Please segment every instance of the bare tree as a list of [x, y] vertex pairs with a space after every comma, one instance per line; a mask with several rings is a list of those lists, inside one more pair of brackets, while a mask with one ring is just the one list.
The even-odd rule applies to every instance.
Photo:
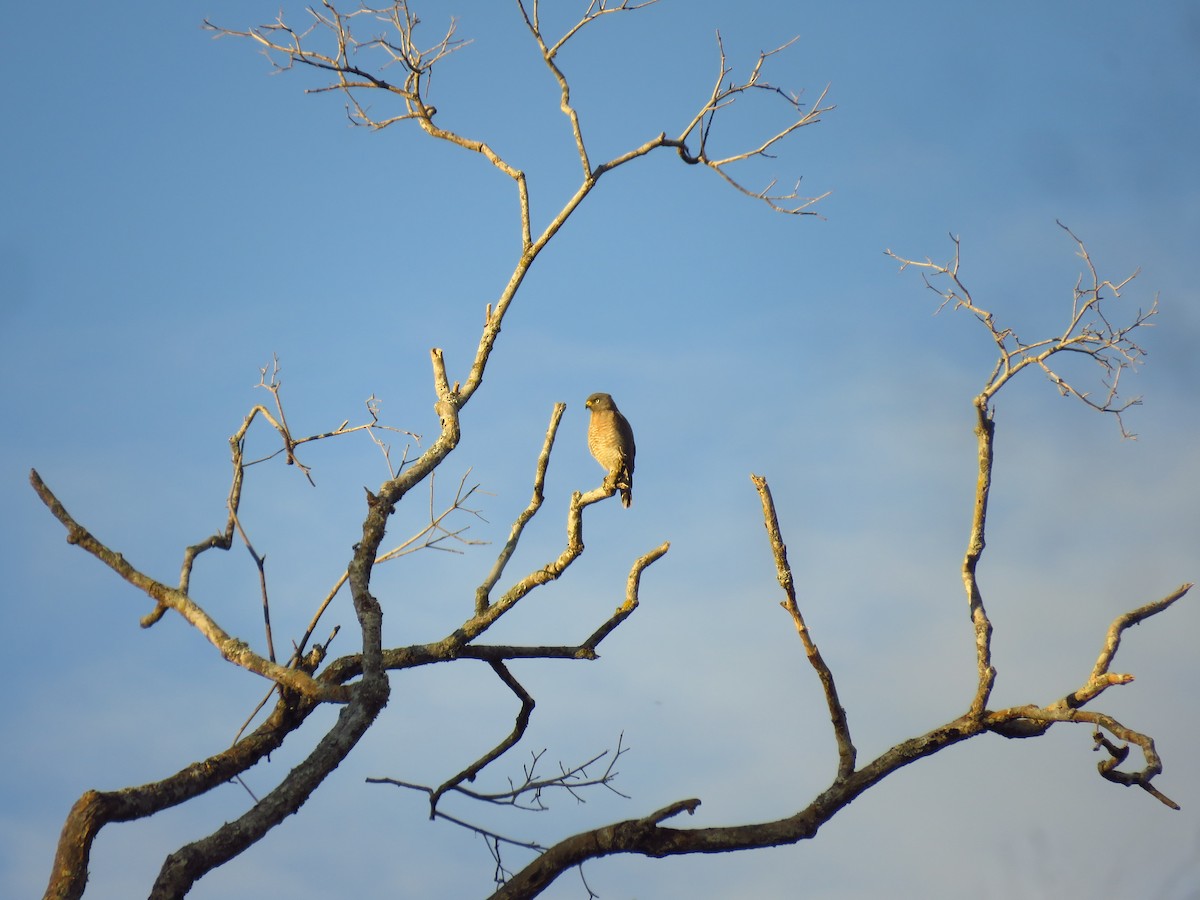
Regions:
[[[602, 163], [593, 159], [560, 57], [581, 31], [612, 15], [633, 12], [655, 2], [591, 0], [580, 19], [550, 34], [538, 0], [518, 0], [515, 8], [556, 86], [581, 171], [577, 189], [546, 223], [533, 222], [527, 173], [485, 141], [443, 124], [429, 93], [433, 72], [466, 46], [452, 21], [438, 39], [421, 41], [417, 16], [406, 1], [345, 9], [325, 0], [296, 28], [282, 15], [272, 23], [242, 31], [205, 23], [216, 34], [256, 42], [279, 70], [307, 68], [329, 79], [312, 92], [341, 91], [351, 123], [376, 130], [411, 121], [434, 140], [481, 155], [516, 187], [520, 245], [510, 276], [487, 309], [474, 358], [455, 380], [440, 348], [430, 350], [438, 428], [428, 446], [410, 452], [416, 436], [382, 424], [373, 397], [361, 422], [297, 438], [284, 413], [278, 364], [263, 369], [260, 384], [272, 402], [252, 407], [231, 439], [232, 478], [223, 528], [184, 549], [179, 580], [174, 586], [137, 568], [76, 521], [35, 471], [32, 486], [75, 543], [154, 601], [141, 623], [147, 629], [175, 611], [228, 661], [270, 681], [265, 718], [252, 717], [231, 747], [159, 781], [116, 791], [87, 791], [78, 799], [63, 828], [46, 897], [82, 897], [95, 836], [108, 823], [146, 818], [237, 778], [278, 748], [325, 703], [340, 707], [338, 718], [297, 765], [241, 816], [167, 856], [149, 896], [182, 898], [203, 875], [242, 853], [300, 807], [375, 723], [389, 700], [391, 672], [468, 658], [485, 662], [518, 702], [512, 731], [437, 786], [392, 778], [373, 779], [428, 795], [430, 814], [483, 834], [494, 857], [498, 897], [534, 897], [562, 873], [588, 860], [621, 852], [655, 856], [723, 852], [792, 843], [814, 836], [822, 825], [859, 795], [901, 767], [983, 733], [1035, 738], [1059, 722], [1089, 724], [1104, 755], [1099, 774], [1115, 783], [1139, 786], [1168, 806], [1178, 807], [1152, 784], [1162, 767], [1151, 737], [1086, 707], [1109, 687], [1133, 680], [1110, 669], [1125, 629], [1173, 605], [1191, 585], [1120, 616], [1109, 626], [1099, 657], [1078, 686], [1054, 693], [1044, 706], [988, 707], [997, 672], [991, 653], [991, 626], [975, 571], [984, 549], [993, 457], [994, 399], [1024, 369], [1040, 369], [1061, 392], [1114, 417], [1126, 434], [1121, 414], [1132, 404], [1118, 393], [1120, 374], [1142, 359], [1136, 333], [1156, 313], [1153, 307], [1118, 326], [1110, 307], [1133, 276], [1117, 283], [1100, 278], [1081, 240], [1069, 233], [1086, 265], [1060, 334], [1025, 342], [976, 301], [959, 277], [958, 239], [949, 265], [894, 257], [904, 267], [918, 267], [944, 303], [974, 314], [996, 343], [998, 358], [974, 403], [979, 462], [974, 509], [962, 572], [974, 632], [978, 679], [969, 709], [861, 766], [833, 676], [805, 623], [767, 480], [753, 475], [787, 611], [822, 686], [839, 752], [834, 777], [812, 802], [783, 820], [689, 830], [665, 824], [701, 804], [687, 797], [643, 816], [578, 833], [548, 847], [478, 826], [440, 808], [448, 793], [493, 805], [539, 808], [547, 791], [611, 790], [622, 746], [543, 776], [535, 753], [521, 778], [498, 792], [466, 787], [523, 739], [536, 702], [506, 664], [513, 659], [595, 659], [599, 645], [639, 607], [641, 574], [670, 549], [664, 541], [631, 562], [623, 604], [580, 640], [552, 646], [483, 643], [487, 631], [535, 590], [562, 577], [583, 552], [584, 511], [618, 491], [613, 482], [572, 496], [565, 512], [567, 540], [541, 564], [506, 581], [506, 571], [530, 521], [541, 511], [550, 460], [565, 404], [554, 405], [534, 469], [531, 498], [450, 633], [429, 643], [386, 648], [382, 636], [383, 611], [372, 590], [374, 567], [409, 552], [471, 542], [460, 520], [477, 512], [465, 477], [441, 512], [433, 504], [433, 476], [461, 441], [460, 414], [479, 389], [507, 314], [532, 264], [606, 174], [662, 150], [671, 150], [686, 164], [711, 169], [736, 190], [781, 214], [810, 215], [820, 196], [802, 197], [799, 188], [750, 187], [737, 164], [770, 156], [782, 142], [832, 109], [823, 90], [812, 104], [766, 80], [765, 67], [792, 42], [763, 53], [738, 77], [717, 35], [717, 77], [672, 138], [664, 131]], [[389, 477], [366, 493], [362, 529], [345, 570], [317, 603], [309, 625], [285, 659], [276, 656], [265, 568], [239, 517], [247, 473], [246, 436], [259, 419], [279, 437], [278, 455], [312, 480], [300, 453], [310, 443], [363, 432], [383, 451]], [[226, 631], [189, 591], [197, 559], [210, 549], [229, 549], [240, 540], [257, 563], [265, 633], [259, 649]], [[716, 151], [724, 109], [758, 94], [788, 111], [788, 124], [741, 140], [740, 149]], [[324, 643], [312, 642], [333, 599], [347, 585], [356, 615], [359, 649], [331, 659], [335, 626]], [[426, 482], [431, 492], [429, 523], [387, 550], [385, 533], [397, 507]], [[1057, 363], [1075, 354], [1100, 366], [1102, 392], [1094, 395]], [[501, 851], [510, 845], [534, 852], [523, 868], [510, 868]], [[414, 440], [393, 460], [390, 440], [399, 432]], [[1132, 743], [1143, 756], [1141, 767], [1123, 768]]]

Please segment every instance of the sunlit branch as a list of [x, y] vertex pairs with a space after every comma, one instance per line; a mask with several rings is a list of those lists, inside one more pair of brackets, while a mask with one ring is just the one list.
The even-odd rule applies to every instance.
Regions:
[[1163, 611], [1168, 608], [1190, 591], [1193, 583], [1185, 583], [1161, 599], [1150, 603], [1117, 617], [1107, 630], [1103, 647], [1091, 675], [1092, 681], [1106, 675], [1119, 647], [1123, 633], [1131, 626], [1139, 624], [1144, 620]]
[[839, 755], [838, 779], [846, 778], [854, 771], [856, 751], [851, 738], [846, 712], [839, 700], [833, 675], [820, 653], [804, 620], [797, 601], [793, 575], [780, 529], [771, 493], [765, 478], [751, 474], [751, 479], [760, 496], [765, 526], [772, 549], [779, 583], [784, 590], [785, 598], [780, 603], [792, 619], [809, 661], [820, 680], [830, 714]]
[[513, 523], [509, 536], [488, 575], [476, 591], [475, 609], [477, 616], [487, 610], [491, 591], [498, 582], [515, 550], [527, 524], [540, 509], [544, 499], [545, 480], [550, 457], [558, 427], [567, 405], [561, 402], [554, 405], [550, 421], [536, 465], [532, 496], [530, 502]]
[[970, 716], [979, 718], [983, 713], [998, 675], [991, 659], [991, 639], [993, 628], [985, 608], [977, 574], [977, 569], [986, 545], [986, 521], [991, 491], [994, 456], [994, 441], [995, 425], [985, 398], [979, 397], [974, 402], [976, 421], [974, 430], [977, 442], [977, 472], [970, 530], [961, 570], [962, 579], [968, 599], [968, 607], [974, 631], [977, 668], [977, 687], [970, 709]]
[[[1101, 279], [1083, 242], [1065, 225], [1058, 223], [1076, 245], [1078, 256], [1084, 260], [1088, 275], [1078, 279], [1072, 293], [1071, 314], [1061, 334], [1029, 343], [1022, 341], [1012, 327], [1000, 327], [993, 312], [980, 306], [960, 277], [961, 250], [959, 238], [951, 236], [955, 249], [953, 260], [944, 266], [927, 258], [923, 261], [907, 259], [887, 250], [886, 254], [900, 263], [902, 270], [911, 266], [921, 270], [926, 286], [941, 298], [939, 311], [947, 305], [967, 311], [983, 324], [998, 349], [998, 360], [981, 393], [982, 402], [987, 403], [1019, 372], [1030, 366], [1040, 369], [1064, 396], [1072, 396], [1097, 411], [1114, 415], [1123, 437], [1136, 437], [1125, 428], [1122, 413], [1141, 402], [1140, 398], [1123, 399], [1118, 390], [1122, 373], [1139, 365], [1147, 353], [1132, 337], [1139, 328], [1148, 327], [1157, 312], [1157, 299], [1144, 311], [1139, 309], [1128, 324], [1118, 327], [1111, 322], [1104, 301], [1119, 299], [1124, 288], [1138, 275], [1137, 271], [1120, 282]], [[1053, 357], [1060, 353], [1083, 354], [1099, 366], [1103, 393], [1098, 400], [1054, 366]]]
[[[799, 38], [793, 38], [775, 49], [761, 52], [748, 77], [737, 84], [730, 77], [734, 71], [727, 58], [722, 37], [718, 31], [719, 71], [710, 95], [676, 139], [664, 143], [676, 149], [682, 159], [689, 164], [702, 164], [716, 172], [729, 184], [744, 195], [762, 201], [775, 211], [788, 214], [814, 214], [808, 209], [829, 194], [802, 198], [799, 192], [800, 180], [789, 193], [772, 193], [777, 180], [773, 180], [762, 190], [754, 191], [728, 172], [730, 165], [756, 157], [773, 158], [770, 151], [798, 129], [821, 121], [821, 115], [834, 109], [835, 105], [824, 105], [829, 89], [827, 85], [807, 112], [798, 95], [762, 80], [763, 68], [768, 59], [792, 46]], [[753, 146], [719, 158], [714, 158], [709, 152], [709, 144], [718, 112], [729, 106], [744, 93], [762, 91], [779, 98], [796, 118], [786, 126]], [[696, 150], [689, 149], [688, 143], [698, 131]]]
[[[1172, 809], [1180, 807], [1151, 784], [1152, 779], [1162, 772], [1162, 764], [1152, 738], [1127, 727], [1105, 713], [1087, 711], [1082, 708], [1110, 687], [1133, 683], [1134, 675], [1114, 672], [1109, 671], [1126, 629], [1164, 611], [1187, 594], [1193, 585], [1189, 583], [1180, 586], [1162, 598], [1118, 616], [1109, 627], [1095, 666], [1082, 686], [1045, 707], [1021, 706], [987, 713], [986, 721], [990, 729], [1007, 737], [1025, 738], [1040, 736], [1053, 724], [1062, 722], [1091, 724], [1096, 727], [1095, 749], [1108, 751], [1108, 757], [1098, 765], [1099, 773], [1109, 781], [1125, 785], [1138, 785]], [[1143, 754], [1145, 766], [1141, 771], [1129, 772], [1116, 769], [1128, 756], [1128, 747], [1118, 748], [1102, 736], [1101, 728], [1120, 740], [1138, 745]]]
[[582, 647], [593, 653], [601, 642], [636, 610], [639, 604], [640, 582], [642, 574], [646, 568], [667, 553], [670, 548], [670, 542], [666, 542], [635, 560], [627, 579], [625, 600], [614, 612], [612, 616], [585, 641]]
[[321, 701], [346, 702], [350, 693], [346, 687], [317, 683], [306, 673], [285, 667], [264, 658], [252, 651], [246, 643], [229, 635], [197, 604], [187, 595], [146, 575], [126, 561], [122, 555], [108, 548], [74, 520], [34, 470], [30, 472], [30, 482], [50, 512], [66, 527], [68, 542], [79, 546], [105, 564], [123, 579], [143, 592], [159, 605], [176, 611], [217, 649], [225, 659], [311, 699]]

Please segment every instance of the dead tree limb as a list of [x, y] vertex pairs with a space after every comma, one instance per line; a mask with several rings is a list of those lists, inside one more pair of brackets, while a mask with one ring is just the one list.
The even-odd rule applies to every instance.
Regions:
[[[751, 476], [762, 502], [764, 523], [772, 546], [778, 579], [785, 592], [784, 602], [824, 690], [838, 751], [837, 773], [827, 788], [792, 816], [767, 822], [686, 830], [661, 824], [680, 811], [694, 812], [701, 800], [682, 800], [644, 818], [628, 820], [579, 833], [545, 850], [492, 894], [494, 898], [534, 898], [564, 872], [589, 860], [623, 852], [651, 856], [727, 852], [794, 843], [814, 837], [822, 825], [865, 791], [903, 767], [988, 731], [1010, 738], [1039, 736], [1059, 722], [1093, 725], [1096, 749], [1108, 754], [1096, 767], [1103, 778], [1121, 785], [1137, 785], [1172, 809], [1180, 807], [1151, 783], [1163, 768], [1152, 738], [1126, 726], [1108, 714], [1082, 708], [1111, 686], [1131, 683], [1134, 676], [1109, 671], [1125, 629], [1168, 609], [1192, 588], [1186, 583], [1163, 598], [1119, 616], [1108, 629], [1100, 656], [1081, 687], [1045, 706], [1027, 705], [994, 711], [986, 707], [998, 674], [991, 652], [992, 625], [983, 602], [976, 568], [985, 550], [987, 513], [992, 486], [995, 422], [992, 404], [997, 393], [1022, 369], [1034, 367], [1048, 374], [1059, 389], [1101, 412], [1114, 414], [1127, 436], [1119, 415], [1133, 403], [1117, 397], [1115, 374], [1137, 363], [1144, 354], [1132, 336], [1156, 311], [1137, 312], [1129, 324], [1118, 328], [1102, 307], [1106, 291], [1115, 296], [1131, 279], [1116, 284], [1100, 278], [1082, 242], [1071, 233], [1088, 268], [1088, 278], [1075, 286], [1070, 318], [1064, 332], [1050, 339], [1025, 344], [975, 301], [959, 277], [959, 244], [955, 238], [955, 260], [946, 266], [897, 258], [903, 267], [918, 266], [950, 280], [950, 288], [936, 289], [946, 303], [968, 310], [985, 326], [999, 349], [999, 359], [974, 404], [978, 465], [972, 516], [962, 570], [976, 647], [977, 680], [968, 711], [919, 737], [902, 741], [858, 769], [845, 711], [838, 700], [832, 676], [810, 636], [796, 599], [792, 575], [771, 494], [764, 478]], [[1104, 399], [1093, 402], [1085, 391], [1066, 383], [1052, 367], [1052, 357], [1061, 352], [1084, 353], [1097, 362], [1106, 378]], [[1140, 747], [1146, 764], [1138, 771], [1118, 769], [1128, 759], [1128, 744]], [[1119, 747], [1105, 733], [1126, 744]]]

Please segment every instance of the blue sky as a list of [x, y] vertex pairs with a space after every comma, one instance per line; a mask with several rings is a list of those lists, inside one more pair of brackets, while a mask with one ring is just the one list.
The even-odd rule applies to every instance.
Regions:
[[[993, 512], [981, 580], [996, 629], [997, 705], [1051, 701], [1083, 682], [1111, 618], [1200, 576], [1199, 308], [1190, 264], [1200, 230], [1200, 14], [1191, 3], [835, 4], [672, 2], [598, 23], [562, 56], [594, 158], [608, 158], [689, 120], [716, 73], [715, 28], [740, 72], [762, 50], [800, 36], [766, 75], [813, 100], [827, 83], [836, 110], [747, 174], [752, 181], [802, 176], [824, 219], [778, 217], [666, 153], [609, 175], [536, 264], [510, 314], [483, 387], [464, 414], [465, 439], [438, 475], [438, 502], [465, 473], [486, 492], [469, 534], [492, 545], [406, 557], [376, 575], [390, 643], [433, 639], [458, 623], [523, 504], [553, 402], [568, 402], [542, 511], [512, 565], [514, 577], [558, 553], [568, 495], [599, 482], [584, 442], [584, 397], [609, 390], [634, 424], [639, 451], [634, 507], [589, 509], [586, 554], [561, 582], [529, 598], [495, 640], [577, 642], [618, 603], [631, 559], [668, 539], [673, 548], [643, 579], [642, 608], [605, 644], [599, 663], [513, 665], [540, 705], [525, 745], [494, 773], [498, 781], [543, 746], [548, 760], [578, 761], [626, 736], [619, 797], [557, 801], [552, 812], [504, 827], [543, 840], [699, 795], [697, 826], [747, 821], [794, 812], [827, 784], [836, 760], [820, 693], [779, 600], [750, 471], [770, 479], [808, 623], [839, 680], [862, 761], [961, 713], [973, 689], [972, 641], [959, 576], [975, 469], [970, 401], [993, 364], [987, 335], [964, 315], [932, 315], [937, 299], [882, 252], [947, 260], [961, 235], [964, 282], [1023, 337], [1060, 328], [1080, 265], [1056, 218], [1084, 239], [1105, 277], [1142, 270], [1118, 308], [1128, 313], [1161, 298], [1147, 364], [1128, 387], [1146, 401], [1127, 418], [1136, 443], [1032, 373], [1000, 395]], [[0, 749], [0, 892], [24, 897], [43, 889], [63, 815], [83, 790], [149, 782], [226, 746], [265, 686], [227, 664], [176, 618], [140, 631], [146, 601], [65, 541], [25, 481], [35, 465], [76, 518], [146, 571], [171, 582], [184, 548], [222, 525], [229, 438], [254, 402], [259, 369], [279, 354], [289, 422], [305, 435], [359, 420], [374, 393], [386, 423], [427, 436], [436, 430], [427, 348], [444, 347], [452, 378], [464, 378], [484, 314], [507, 280], [517, 248], [515, 191], [487, 162], [400, 125], [378, 134], [348, 126], [336, 95], [304, 96], [304, 73], [275, 76], [247, 43], [210, 40], [203, 17], [237, 28], [272, 19], [276, 5], [211, 2], [21, 5], [10, 12], [0, 61], [7, 125], [0, 241], [0, 369], [6, 425], [0, 438], [10, 737]], [[1195, 767], [1196, 597], [1129, 633], [1114, 668], [1138, 676], [1095, 706], [1156, 737], [1178, 813], [1096, 777], [1089, 730], [1058, 728], [1039, 741], [975, 740], [901, 772], [842, 812], [812, 843], [766, 852], [699, 859], [601, 861], [585, 871], [602, 897], [963, 896], [1197, 897], [1200, 779]], [[398, 675], [385, 719], [299, 815], [195, 889], [194, 897], [281, 896], [301, 888], [347, 896], [475, 897], [489, 886], [489, 857], [476, 839], [425, 819], [419, 799], [363, 783], [368, 775], [436, 782], [511, 728], [512, 700], [482, 665]], [[575, 188], [578, 172], [556, 96], [513, 7], [476, 1], [418, 7], [431, 37], [453, 12], [472, 45], [446, 62], [432, 89], [442, 122], [487, 140], [529, 175], [537, 230]], [[378, 450], [359, 435], [306, 448], [317, 488], [281, 464], [252, 469], [243, 514], [257, 549], [267, 555], [277, 646], [298, 635], [347, 560], [362, 511], [362, 490], [387, 476]], [[246, 795], [233, 786], [146, 823], [109, 827], [97, 842], [89, 897], [144, 894], [165, 854], [242, 812]], [[242, 549], [198, 564], [193, 594], [229, 632], [260, 639], [256, 573]], [[310, 727], [249, 782], [263, 792], [316, 740]], [[761, 98], [728, 124], [755, 129], [776, 121]], [[418, 525], [427, 501], [413, 497], [390, 534]], [[548, 896], [584, 894], [569, 875]], [[329, 621], [353, 624], [345, 599]]]

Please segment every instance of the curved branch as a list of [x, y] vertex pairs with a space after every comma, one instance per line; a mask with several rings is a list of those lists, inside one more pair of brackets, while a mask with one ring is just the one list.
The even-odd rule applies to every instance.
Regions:
[[[988, 728], [1006, 737], [1019, 738], [1039, 736], [1058, 722], [1084, 723], [1096, 726], [1096, 750], [1106, 749], [1110, 756], [1098, 765], [1099, 773], [1109, 781], [1125, 785], [1138, 785], [1174, 810], [1180, 807], [1151, 785], [1151, 780], [1162, 772], [1162, 764], [1151, 737], [1128, 728], [1107, 714], [1087, 711], [1081, 709], [1111, 686], [1133, 683], [1134, 675], [1110, 672], [1109, 668], [1119, 647], [1121, 635], [1127, 628], [1167, 609], [1187, 594], [1193, 585], [1189, 583], [1180, 586], [1166, 596], [1117, 617], [1107, 631], [1103, 648], [1091, 673], [1083, 686], [1045, 707], [1021, 706], [987, 713], [985, 719]], [[1129, 747], [1117, 748], [1099, 733], [1102, 728], [1123, 741], [1136, 744], [1141, 748], [1146, 764], [1142, 770], [1135, 772], [1118, 771], [1116, 767], [1127, 759]]]
[[[1094, 741], [1096, 750], [1106, 749], [1110, 756], [1097, 764], [1099, 774], [1109, 781], [1126, 786], [1138, 785], [1171, 809], [1178, 810], [1182, 808], [1151, 784], [1152, 780], [1163, 772], [1162, 761], [1150, 736], [1129, 728], [1108, 714], [1056, 705], [1040, 707], [1030, 705], [1014, 707], [986, 714], [985, 724], [988, 729], [1007, 737], [1038, 737], [1056, 723], [1081, 723], [1095, 726]], [[1128, 759], [1128, 746], [1118, 748], [1104, 737], [1101, 728], [1123, 741], [1139, 745], [1145, 762], [1143, 769], [1134, 772], [1120, 771], [1116, 767]]]
[[519, 741], [527, 729], [531, 715], [536, 704], [533, 698], [500, 661], [494, 660], [489, 663], [494, 672], [519, 700], [521, 705], [515, 720], [512, 732], [496, 746], [456, 775], [452, 777], [430, 793], [430, 819], [436, 818], [438, 800], [449, 790], [459, 787], [463, 781], [473, 781], [480, 771], [504, 754]]
[[639, 604], [640, 580], [644, 570], [668, 552], [671, 543], [665, 542], [637, 559], [631, 568], [627, 581], [625, 600], [622, 605], [615, 610], [614, 614], [583, 643], [582, 647], [594, 655], [596, 647], [614, 630], [632, 614]]
[[867, 765], [836, 781], [801, 811], [784, 819], [744, 825], [689, 829], [665, 828], [660, 823], [682, 812], [694, 813], [701, 801], [697, 799], [681, 800], [642, 818], [627, 820], [582, 832], [557, 843], [535, 859], [492, 895], [492, 900], [512, 900], [537, 896], [564, 872], [588, 860], [621, 853], [633, 853], [653, 857], [700, 853], [719, 853], [792, 844], [814, 837], [825, 823], [866, 790], [900, 768], [978, 734], [985, 729], [976, 721], [964, 716], [919, 737], [898, 744]]
[[1141, 622], [1146, 619], [1165, 610], [1188, 593], [1195, 584], [1186, 582], [1164, 597], [1117, 617], [1107, 630], [1103, 647], [1091, 675], [1091, 680], [1095, 681], [1108, 674], [1109, 667], [1119, 648], [1122, 636], [1126, 629]]

